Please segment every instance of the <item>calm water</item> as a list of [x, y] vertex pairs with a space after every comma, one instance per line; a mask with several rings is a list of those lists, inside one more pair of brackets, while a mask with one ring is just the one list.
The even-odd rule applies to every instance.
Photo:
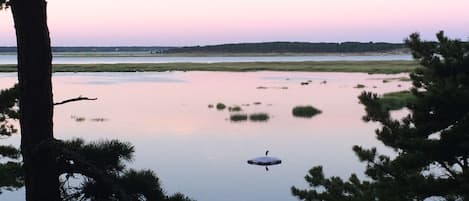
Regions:
[[[364, 164], [358, 162], [351, 149], [356, 144], [366, 147], [376, 146], [382, 151], [386, 151], [375, 138], [373, 130], [379, 126], [374, 123], [365, 123], [360, 119], [364, 114], [363, 106], [358, 103], [357, 97], [362, 90], [370, 90], [381, 93], [406, 89], [410, 86], [409, 82], [394, 81], [383, 83], [382, 78], [408, 76], [404, 74], [396, 75], [369, 75], [361, 73], [246, 72], [242, 73], [210, 72], [167, 72], [161, 73], [58, 73], [54, 75], [54, 99], [58, 101], [78, 96], [98, 97], [98, 101], [85, 101], [65, 104], [55, 108], [55, 136], [62, 139], [82, 137], [88, 140], [115, 138], [133, 143], [136, 148], [136, 158], [130, 167], [153, 169], [158, 175], [168, 193], [181, 192], [200, 201], [257, 201], [261, 200], [278, 201], [291, 201], [296, 200], [290, 193], [290, 186], [307, 187], [303, 177], [312, 166], [323, 165], [327, 176], [348, 177], [351, 172], [363, 172]], [[242, 108], [246, 113], [261, 112], [269, 113], [271, 117], [268, 122], [259, 123], [251, 122], [233, 123], [227, 120], [230, 112], [210, 109], [206, 106], [218, 102], [231, 105], [251, 104]], [[245, 160], [263, 155], [267, 148], [271, 155], [282, 159], [283, 163], [266, 171], [263, 167], [248, 165]], [[313, 105], [324, 112], [310, 119], [294, 118], [290, 112], [295, 105]], [[14, 82], [16, 74], [0, 74], [0, 88], [10, 87]], [[1, 200], [23, 200], [23, 191], [1, 194]], [[1, 142], [17, 144], [20, 139], [16, 136]], [[288, 87], [288, 89], [255, 89], [260, 86], [271, 87]], [[85, 117], [86, 121], [76, 122], [71, 116]], [[354, 89], [358, 83], [366, 85], [366, 89]], [[93, 118], [106, 118], [104, 122], [89, 121]], [[312, 81], [309, 86], [301, 86], [299, 82]], [[320, 84], [325, 79], [328, 84]], [[261, 105], [252, 105], [259, 101]]]
[[[327, 55], [323, 56], [269, 56], [249, 57], [251, 56], [243, 57], [111, 57], [95, 57], [89, 56], [85, 57], [77, 56], [55, 56], [53, 59], [53, 63], [58, 64], [94, 64], [98, 63], [101, 64], [124, 63], [167, 63], [182, 62], [203, 63], [226, 62], [290, 62], [313, 61], [369, 61], [392, 60], [412, 60], [411, 55], [383, 55], [361, 56], [353, 56], [349, 55], [345, 56], [340, 56]], [[0, 64], [16, 64], [17, 60], [16, 55], [0, 55]]]

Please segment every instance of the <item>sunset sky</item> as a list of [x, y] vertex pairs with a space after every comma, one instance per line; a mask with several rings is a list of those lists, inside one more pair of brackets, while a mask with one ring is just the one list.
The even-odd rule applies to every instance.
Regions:
[[[102, 46], [125, 45], [162, 45], [166, 46], [201, 45], [224, 43], [273, 41], [341, 42], [346, 41], [373, 41], [400, 42], [412, 32], [420, 32], [426, 39], [432, 39], [435, 32], [442, 29], [450, 36], [465, 40], [469, 39], [469, 0], [463, 0], [269, 0], [134, 0], [130, 1], [118, 0], [48, 0], [49, 25], [53, 46], [72, 46], [97, 45]], [[0, 46], [8, 46], [15, 45], [15, 39], [11, 11], [0, 11]]]

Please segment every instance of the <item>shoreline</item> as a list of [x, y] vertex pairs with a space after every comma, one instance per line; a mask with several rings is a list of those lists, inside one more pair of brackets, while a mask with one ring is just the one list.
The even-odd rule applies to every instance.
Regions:
[[[209, 63], [129, 63], [107, 64], [53, 64], [53, 72], [153, 72], [176, 71], [209, 71], [242, 72], [265, 71], [286, 71], [309, 72], [345, 72], [352, 73], [354, 72], [380, 74], [389, 74], [406, 73], [411, 72], [420, 65], [415, 61], [308, 61], [304, 62], [231, 62]], [[16, 65], [12, 64], [2, 64], [0, 67], [0, 73], [11, 72], [17, 72]]]
[[[390, 56], [394, 55], [398, 56], [405, 55], [410, 55], [410, 53], [402, 51], [397, 51], [393, 52], [367, 52], [345, 53], [336, 52], [334, 53], [323, 52], [313, 53], [291, 53], [287, 52], [283, 53], [206, 53], [202, 52], [198, 53], [157, 53], [151, 54], [147, 52], [53, 52], [53, 57], [164, 57], [229, 57], [271, 57], [294, 56], [356, 56]], [[16, 52], [0, 52], [0, 55], [16, 56]]]

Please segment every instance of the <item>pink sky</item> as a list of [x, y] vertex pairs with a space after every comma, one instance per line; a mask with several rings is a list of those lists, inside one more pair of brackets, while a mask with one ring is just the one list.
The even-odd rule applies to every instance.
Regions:
[[[199, 45], [240, 42], [281, 41], [337, 42], [348, 41], [374, 41], [401, 42], [409, 33], [419, 31], [425, 38], [432, 39], [437, 30], [445, 30], [449, 36], [467, 40], [469, 36], [469, 11], [469, 1], [465, 0], [330, 0], [167, 0], [135, 0], [131, 1], [117, 0], [48, 0], [49, 24], [53, 45]], [[0, 11], [0, 46], [16, 44], [10, 11]]]

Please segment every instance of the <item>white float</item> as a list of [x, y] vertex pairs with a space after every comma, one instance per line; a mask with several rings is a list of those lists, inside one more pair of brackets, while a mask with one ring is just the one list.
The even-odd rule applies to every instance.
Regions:
[[252, 159], [248, 160], [247, 163], [250, 164], [256, 165], [260, 165], [264, 166], [281, 164], [282, 161], [279, 159], [278, 158], [265, 156], [266, 157], [259, 157]]
[[279, 159], [275, 157], [271, 157], [267, 156], [269, 152], [268, 150], [265, 152], [265, 156], [261, 157], [254, 158], [247, 161], [248, 164], [257, 165], [267, 166], [281, 164], [282, 161]]

